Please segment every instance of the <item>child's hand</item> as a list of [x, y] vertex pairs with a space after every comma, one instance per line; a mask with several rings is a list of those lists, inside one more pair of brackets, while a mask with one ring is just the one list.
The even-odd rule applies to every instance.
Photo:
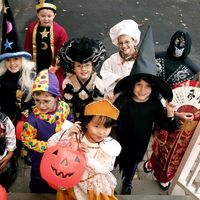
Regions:
[[29, 115], [29, 110], [27, 109], [22, 112], [21, 113], [26, 119]]
[[194, 114], [186, 112], [175, 112], [175, 116], [176, 116], [182, 120], [192, 121], [194, 118]]
[[81, 128], [80, 123], [82, 122], [78, 121], [77, 122], [76, 121], [72, 127], [68, 129], [69, 135], [70, 136], [74, 134], [81, 134]]
[[11, 151], [9, 151], [7, 155], [0, 161], [0, 172], [4, 170], [6, 168], [9, 161], [13, 155], [13, 152]]
[[174, 115], [175, 109], [176, 108], [175, 104], [171, 101], [172, 102], [168, 102], [166, 99], [166, 103], [167, 115], [168, 117], [172, 117], [173, 119]]

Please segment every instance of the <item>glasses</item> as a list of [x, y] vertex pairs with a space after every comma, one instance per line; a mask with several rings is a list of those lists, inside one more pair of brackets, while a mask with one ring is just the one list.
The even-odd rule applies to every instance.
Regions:
[[35, 104], [41, 106], [42, 105], [46, 107], [47, 106], [51, 105], [53, 103], [53, 99], [49, 100], [45, 100], [41, 101], [37, 99], [34, 99]]
[[84, 69], [82, 68], [88, 69], [92, 67], [92, 63], [84, 63], [82, 64], [75, 64], [75, 67], [78, 69]]
[[120, 42], [117, 44], [120, 46], [126, 45], [126, 46], [133, 42], [133, 40], [128, 41]]

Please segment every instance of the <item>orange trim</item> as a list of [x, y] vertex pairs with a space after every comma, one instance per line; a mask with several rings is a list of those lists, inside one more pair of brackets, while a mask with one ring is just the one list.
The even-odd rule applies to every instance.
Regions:
[[33, 60], [36, 64], [37, 56], [37, 49], [36, 38], [37, 30], [39, 22], [37, 22], [34, 28], [32, 38], [32, 43], [33, 47], [32, 45], [33, 51]]

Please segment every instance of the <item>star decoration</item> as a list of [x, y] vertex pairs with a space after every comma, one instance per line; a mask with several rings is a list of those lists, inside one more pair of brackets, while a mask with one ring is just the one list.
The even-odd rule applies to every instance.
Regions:
[[4, 44], [4, 48], [5, 46], [4, 50], [8, 49], [8, 48], [12, 49], [11, 44], [12, 46], [13, 42], [9, 42], [7, 38], [5, 43]]
[[42, 34], [42, 40], [44, 37], [48, 37], [49, 31], [46, 30], [46, 27], [43, 32], [40, 32], [41, 36]]
[[7, 9], [9, 9], [9, 7], [6, 7], [4, 4], [4, 13], [7, 14]]

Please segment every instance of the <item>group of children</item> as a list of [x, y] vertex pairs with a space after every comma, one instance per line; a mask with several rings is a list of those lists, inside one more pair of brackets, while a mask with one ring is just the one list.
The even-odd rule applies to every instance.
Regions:
[[[28, 150], [31, 161], [31, 173], [30, 190], [34, 193], [53, 193], [57, 192], [40, 175], [40, 164], [43, 154], [48, 147], [57, 144], [58, 140], [56, 136], [63, 128], [68, 129], [63, 137], [68, 140], [80, 136], [80, 146], [84, 150], [87, 164], [81, 182], [72, 188], [58, 189], [58, 199], [116, 199], [114, 193], [117, 182], [111, 172], [118, 164], [123, 177], [122, 194], [130, 194], [132, 183], [138, 164], [143, 158], [153, 131], [158, 126], [168, 131], [172, 131], [179, 128], [175, 115], [175, 106], [172, 102], [172, 91], [169, 85], [163, 80], [156, 76], [156, 65], [154, 56], [146, 57], [146, 40], [150, 38], [150, 42], [152, 42], [151, 32], [148, 30], [138, 51], [137, 46], [140, 41], [140, 31], [137, 23], [133, 20], [124, 20], [110, 29], [110, 36], [113, 43], [120, 50], [105, 61], [106, 51], [102, 42], [84, 37], [69, 40], [66, 31], [53, 20], [56, 14], [56, 6], [49, 0], [39, 0], [36, 6], [38, 21], [31, 24], [28, 29], [25, 42], [25, 52], [17, 40], [17, 31], [8, 2], [5, 0], [6, 11], [4, 15], [4, 22], [1, 53], [0, 58], [0, 89], [2, 96], [0, 100], [1, 111], [0, 120], [0, 183], [8, 190], [15, 177], [10, 178], [10, 183], [3, 183], [7, 174], [15, 176], [17, 172], [16, 159], [13, 155], [16, 148], [15, 127], [23, 115], [25, 119], [21, 140]], [[96, 69], [103, 63], [100, 73], [102, 79], [97, 76]], [[166, 106], [162, 105], [160, 95], [166, 99]], [[7, 30], [8, 21], [12, 24], [13, 30]], [[72, 121], [72, 125], [65, 127], [66, 121]]]

